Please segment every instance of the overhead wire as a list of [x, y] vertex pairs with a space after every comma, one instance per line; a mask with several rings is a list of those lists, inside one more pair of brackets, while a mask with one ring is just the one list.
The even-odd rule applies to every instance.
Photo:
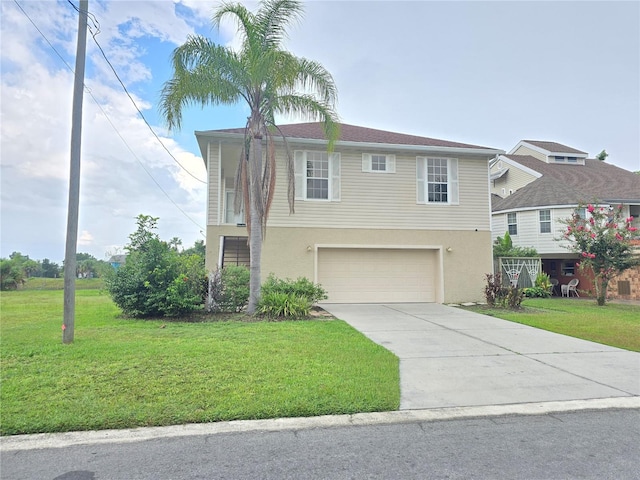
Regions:
[[[204, 228], [193, 219], [174, 201], [148, 170], [111, 120], [106, 112], [85, 83], [84, 88], [101, 111], [111, 126], [129, 151], [145, 172], [173, 205], [189, 220], [202, 231]], [[18, 2], [14, 0], [14, 2], [50, 47], [61, 60], [70, 72], [75, 75], [75, 71], [72, 68], [39, 28]], [[179, 163], [157, 136], [146, 120], [143, 115], [143, 119], [152, 132], [175, 161], [188, 173], [193, 176], [190, 172]], [[94, 26], [99, 33], [99, 24], [94, 15], [87, 12], [88, 17], [94, 22]], [[70, 2], [69, 3], [73, 6], [75, 10], [79, 12], [78, 8]], [[135, 104], [128, 92], [126, 92], [130, 99]], [[194, 177], [197, 180], [205, 184], [207, 183]], [[122, 87], [126, 89], [118, 77]], [[140, 111], [136, 106], [137, 111], [142, 115]], [[113, 66], [110, 65], [113, 71]]]

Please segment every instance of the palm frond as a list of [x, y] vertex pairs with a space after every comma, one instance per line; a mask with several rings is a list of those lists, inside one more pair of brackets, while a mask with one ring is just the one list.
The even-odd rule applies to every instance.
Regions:
[[300, 1], [294, 0], [265, 0], [255, 18], [257, 27], [262, 37], [263, 45], [265, 49], [280, 49], [281, 43], [287, 36], [286, 28], [292, 23], [301, 19], [303, 14], [303, 7]]

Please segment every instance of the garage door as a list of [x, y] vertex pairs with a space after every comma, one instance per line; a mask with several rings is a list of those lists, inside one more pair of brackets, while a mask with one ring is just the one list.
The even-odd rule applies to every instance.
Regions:
[[436, 302], [436, 284], [437, 260], [436, 250], [382, 249], [318, 248], [318, 280], [328, 293], [328, 302], [343, 303]]

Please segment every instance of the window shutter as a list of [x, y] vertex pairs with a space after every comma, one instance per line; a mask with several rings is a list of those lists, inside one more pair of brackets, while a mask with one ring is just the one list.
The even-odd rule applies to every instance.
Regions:
[[302, 151], [295, 151], [294, 155], [294, 159], [295, 165], [294, 164], [295, 178], [295, 198], [298, 199], [304, 200], [306, 196], [305, 191], [305, 179], [306, 175], [305, 168], [305, 153]]
[[366, 153], [362, 153], [362, 172], [371, 172], [371, 155]]
[[458, 159], [448, 159], [448, 170], [449, 184], [450, 194], [449, 203], [455, 205], [459, 204], [459, 194], [458, 171]]
[[341, 193], [340, 190], [340, 153], [333, 153], [329, 156], [331, 168], [331, 201], [339, 201]]
[[426, 158], [422, 157], [416, 157], [417, 176], [417, 203], [425, 203], [425, 168]]
[[386, 171], [389, 173], [395, 173], [395, 155], [387, 155], [386, 158], [387, 165], [386, 166]]

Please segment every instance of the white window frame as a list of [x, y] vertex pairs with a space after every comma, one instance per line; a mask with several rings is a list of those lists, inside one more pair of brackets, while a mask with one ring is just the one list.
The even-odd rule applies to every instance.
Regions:
[[[233, 211], [233, 203], [235, 195], [235, 189], [227, 189], [225, 192], [224, 199], [225, 203], [224, 207], [224, 217], [223, 222], [224, 224], [243, 225], [245, 221], [244, 206], [243, 204], [240, 212], [237, 216]], [[232, 221], [229, 220], [229, 214], [233, 217]]]
[[[389, 173], [395, 173], [395, 155], [386, 154], [370, 153], [362, 153], [362, 171], [368, 173], [374, 173], [378, 174]], [[384, 157], [385, 165], [385, 169], [374, 169], [374, 157]]]
[[[509, 212], [511, 213], [507, 213], [507, 232], [508, 230], [510, 236], [517, 236], [518, 234], [517, 213], [515, 212]], [[509, 216], [513, 215], [513, 222], [511, 222]], [[511, 228], [512, 226], [516, 228], [514, 228], [514, 233], [511, 232]]]
[[[317, 202], [340, 201], [341, 188], [340, 181], [340, 164], [341, 160], [340, 153], [329, 153], [320, 151], [304, 150], [295, 150], [294, 155], [295, 187], [295, 199], [312, 202]], [[327, 157], [328, 163], [328, 198], [307, 198], [307, 157], [309, 153], [320, 154]]]
[[[459, 205], [459, 200], [458, 159], [454, 158], [438, 157], [416, 157], [417, 198], [417, 204], [446, 205]], [[441, 162], [446, 160], [447, 190], [447, 202], [437, 201], [429, 201], [428, 188], [429, 184], [445, 182], [430, 182], [429, 179], [428, 169], [430, 162]]]
[[[542, 210], [539, 210], [538, 216], [539, 218], [539, 228], [540, 234], [551, 234], [552, 232], [552, 213], [550, 209], [546, 209]], [[542, 217], [543, 212], [548, 212], [549, 216], [548, 220], [543, 220]], [[549, 231], [543, 231], [543, 224], [548, 224], [549, 226]]]

